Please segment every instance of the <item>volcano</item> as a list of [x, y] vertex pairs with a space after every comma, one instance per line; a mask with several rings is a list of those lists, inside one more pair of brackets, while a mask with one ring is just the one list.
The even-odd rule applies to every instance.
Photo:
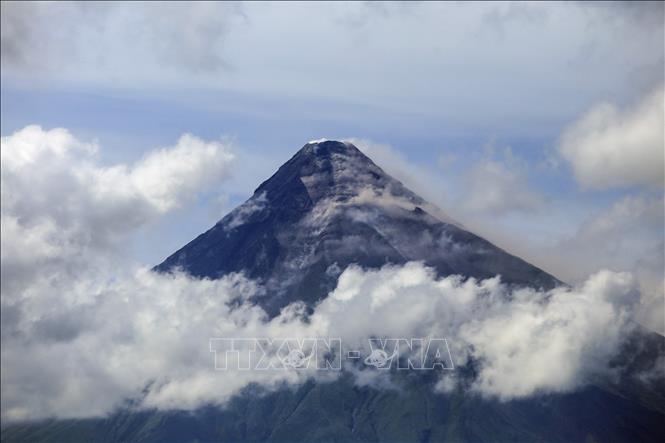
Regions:
[[[2, 441], [173, 441], [186, 442], [219, 441], [390, 441], [408, 442], [553, 441], [562, 442], [659, 441], [665, 433], [665, 378], [660, 376], [645, 384], [632, 375], [655, 365], [665, 354], [665, 340], [659, 335], [642, 330], [630, 339], [616, 363], [619, 379], [598, 381], [572, 393], [539, 395], [510, 401], [491, 400], [460, 390], [443, 394], [432, 388], [437, 381], [429, 374], [405, 374], [398, 390], [384, 390], [368, 386], [357, 386], [349, 373], [327, 383], [308, 382], [267, 392], [252, 384], [222, 407], [211, 406], [192, 411], [135, 410], [130, 403], [104, 419], [53, 420], [2, 427]], [[308, 143], [252, 194], [251, 198], [153, 269], [164, 273], [180, 270], [197, 277], [216, 279], [230, 273], [243, 273], [266, 289], [252, 300], [274, 318], [287, 305], [300, 300], [311, 309], [334, 289], [341, 271], [353, 264], [368, 269], [420, 260], [441, 276], [453, 275], [480, 279], [498, 276], [510, 286], [549, 289], [565, 283], [476, 235], [391, 177], [350, 142], [320, 140]], [[474, 366], [457, 369], [472, 378]]]
[[197, 277], [218, 278], [230, 272], [240, 272], [262, 283], [267, 290], [264, 296], [256, 301], [272, 316], [294, 301], [303, 301], [311, 307], [334, 289], [340, 272], [353, 263], [365, 268], [379, 268], [388, 264], [400, 265], [410, 261], [421, 261], [436, 270], [439, 276], [456, 275], [481, 279], [500, 275], [503, 281], [509, 284], [549, 289], [560, 283], [556, 278], [467, 230], [438, 208], [424, 200], [385, 172], [351, 143], [322, 140], [308, 143], [301, 149], [272, 176], [258, 187], [251, 198], [231, 212], [211, 228], [166, 259], [155, 270], [162, 272], [179, 269]]

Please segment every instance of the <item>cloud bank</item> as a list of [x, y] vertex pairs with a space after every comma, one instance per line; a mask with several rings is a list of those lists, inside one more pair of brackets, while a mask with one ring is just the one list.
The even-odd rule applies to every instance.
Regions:
[[[232, 156], [226, 146], [184, 135], [174, 147], [152, 152], [133, 165], [100, 166], [94, 161], [97, 145], [81, 142], [64, 129], [45, 131], [34, 125], [2, 139], [2, 347], [1, 356], [2, 418], [7, 420], [104, 415], [119, 407], [174, 409], [191, 409], [208, 404], [222, 404], [251, 382], [273, 389], [313, 377], [325, 382], [337, 373], [307, 371], [214, 371], [208, 340], [213, 337], [338, 337], [351, 348], [367, 350], [369, 337], [447, 337], [456, 365], [475, 361], [480, 372], [469, 388], [473, 393], [506, 400], [548, 392], [567, 392], [599, 376], [612, 376], [608, 363], [632, 327], [630, 319], [639, 296], [634, 279], [628, 274], [601, 271], [576, 288], [558, 288], [546, 293], [506, 287], [498, 277], [482, 281], [466, 280], [456, 276], [437, 278], [432, 270], [417, 262], [369, 271], [353, 266], [341, 272], [336, 289], [308, 315], [300, 303], [291, 304], [272, 320], [248, 300], [266, 289], [236, 274], [215, 281], [194, 279], [182, 274], [167, 275], [132, 266], [125, 273], [118, 267], [123, 255], [111, 247], [129, 231], [191, 198], [196, 188], [223, 179]], [[351, 368], [359, 384], [390, 385], [390, 376]], [[437, 388], [445, 392], [457, 383], [454, 375], [442, 380]]]
[[[613, 375], [608, 364], [631, 328], [629, 320], [636, 289], [630, 275], [603, 272], [593, 276], [582, 286], [573, 290], [559, 289], [546, 294], [527, 290], [512, 292], [496, 278], [480, 282], [452, 277], [436, 279], [433, 271], [416, 262], [369, 272], [353, 266], [341, 274], [338, 286], [305, 322], [303, 306], [294, 303], [271, 321], [261, 309], [247, 301], [262, 288], [235, 274], [219, 280], [195, 280], [183, 275], [159, 275], [145, 269], [114, 283], [104, 283], [102, 275], [92, 278], [90, 274], [56, 285], [39, 280], [17, 297], [3, 298], [3, 331], [2, 364], [3, 418], [10, 420], [35, 418], [100, 416], [131, 402], [134, 408], [191, 409], [210, 404], [220, 405], [252, 382], [271, 389], [316, 378], [325, 383], [340, 372], [318, 372], [312, 367], [303, 371], [214, 371], [208, 340], [213, 337], [266, 337], [275, 338], [340, 337], [349, 348], [369, 352], [368, 337], [446, 337], [457, 366], [473, 359], [479, 363], [479, 374], [471, 386], [471, 392], [505, 400], [550, 392], [567, 392], [597, 377]], [[390, 385], [389, 374], [361, 371], [357, 384]], [[456, 382], [454, 372], [438, 384], [442, 392]]]

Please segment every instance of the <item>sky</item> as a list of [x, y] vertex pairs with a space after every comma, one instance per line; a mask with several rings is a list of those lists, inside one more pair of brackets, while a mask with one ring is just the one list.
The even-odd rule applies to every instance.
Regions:
[[638, 322], [663, 333], [664, 209], [663, 93], [665, 57], [664, 4], [656, 2], [476, 3], [393, 2], [193, 3], [74, 3], [2, 2], [1, 80], [3, 295], [28, 286], [33, 263], [63, 275], [95, 262], [96, 270], [121, 263], [150, 267], [157, 264], [251, 196], [255, 188], [309, 140], [322, 138], [351, 140], [377, 164], [472, 231], [574, 285], [590, 285], [589, 276], [603, 270], [620, 273], [606, 280], [623, 282], [628, 271], [642, 296], [632, 309]]

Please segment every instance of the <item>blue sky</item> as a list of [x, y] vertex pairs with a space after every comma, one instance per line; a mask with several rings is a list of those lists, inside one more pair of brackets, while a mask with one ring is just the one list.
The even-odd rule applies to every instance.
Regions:
[[[663, 218], [662, 125], [653, 129], [653, 108], [662, 115], [663, 55], [663, 4], [657, 3], [320, 3], [64, 4], [2, 4], [2, 137], [8, 137], [31, 123], [47, 129], [66, 128], [76, 139], [99, 144], [99, 165], [132, 164], [156, 148], [171, 146], [186, 132], [205, 140], [223, 140], [237, 156], [230, 175], [200, 192], [198, 199], [140, 227], [129, 242], [134, 260], [153, 265], [213, 224], [223, 214], [249, 197], [254, 189], [311, 138], [353, 138], [380, 165], [478, 233], [568, 281], [578, 281], [597, 269], [635, 270], [646, 256], [655, 257], [651, 267], [662, 268]], [[655, 294], [663, 288], [660, 270], [645, 279]], [[596, 158], [611, 158], [606, 180]], [[644, 105], [655, 95], [661, 107]], [[647, 141], [635, 134], [647, 126]], [[607, 136], [599, 141], [589, 136], [595, 133]]]

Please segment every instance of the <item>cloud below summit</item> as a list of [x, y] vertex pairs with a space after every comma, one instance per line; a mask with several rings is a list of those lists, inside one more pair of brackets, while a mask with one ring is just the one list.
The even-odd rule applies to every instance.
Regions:
[[[2, 97], [1, 196], [2, 420], [102, 416], [131, 400], [134, 408], [191, 409], [224, 402], [253, 382], [269, 390], [315, 378], [324, 382], [336, 377], [310, 371], [214, 372], [208, 338], [230, 336], [297, 337], [340, 336], [347, 345], [366, 352], [368, 336], [404, 337], [441, 336], [448, 339], [456, 366], [473, 361], [477, 376], [472, 382], [449, 370], [433, 389], [443, 392], [465, 386], [466, 394], [505, 401], [571, 391], [617, 374], [608, 364], [638, 322], [664, 333], [663, 85], [665, 46], [662, 2], [473, 3], [441, 2], [288, 2], [98, 3], [2, 1], [1, 7]], [[190, 239], [210, 221], [203, 215], [222, 186], [233, 207], [306, 140], [328, 134], [354, 134], [367, 138], [354, 141], [382, 168], [473, 231], [572, 285], [545, 292], [508, 287], [497, 277], [480, 281], [438, 276], [420, 262], [374, 269], [328, 267], [338, 284], [311, 312], [297, 302], [272, 319], [248, 299], [266, 294], [260, 283], [234, 273], [215, 281], [153, 273], [137, 257], [152, 261]], [[347, 366], [357, 384], [390, 390], [395, 382], [383, 373]], [[237, 227], [267, 205], [261, 193], [230, 216], [227, 227]], [[352, 200], [397, 207], [404, 203], [369, 188]], [[242, 151], [216, 136], [222, 132], [244, 142]], [[357, 236], [333, 247], [357, 248], [366, 238]], [[422, 206], [429, 213], [448, 220], [437, 208]], [[352, 219], [366, 222], [367, 214], [358, 209]], [[102, 143], [83, 138], [82, 134], [100, 135]], [[320, 205], [332, 214], [337, 205]]]
[[[94, 161], [98, 146], [80, 141], [63, 129], [46, 131], [33, 125], [2, 140], [2, 269], [2, 417], [8, 420], [53, 417], [102, 416], [131, 398], [137, 408], [192, 409], [208, 404], [221, 404], [252, 382], [270, 389], [314, 377], [330, 381], [330, 373], [283, 371], [214, 371], [208, 341], [212, 337], [340, 337], [347, 345], [366, 350], [368, 337], [447, 337], [456, 365], [475, 359], [480, 370], [470, 389], [479, 395], [506, 400], [545, 393], [570, 391], [597, 377], [613, 375], [608, 363], [632, 328], [630, 321], [639, 297], [634, 279], [626, 273], [599, 272], [574, 289], [560, 288], [544, 293], [529, 289], [514, 290], [501, 283], [499, 277], [481, 281], [456, 277], [437, 278], [432, 270], [417, 262], [371, 271], [352, 266], [342, 272], [336, 288], [314, 310], [305, 322], [303, 306], [296, 302], [272, 320], [248, 299], [264, 290], [260, 285], [235, 274], [214, 281], [194, 279], [182, 274], [156, 274], [139, 266], [126, 265], [124, 272], [116, 266], [127, 258], [112, 246], [138, 226], [186, 202], [200, 188], [225, 178], [232, 155], [225, 145], [184, 135], [174, 147], [152, 152], [132, 165], [101, 166]], [[390, 387], [389, 379], [359, 373], [356, 383]], [[436, 388], [450, 389], [450, 378]], [[156, 183], [168, 184], [155, 191]]]

